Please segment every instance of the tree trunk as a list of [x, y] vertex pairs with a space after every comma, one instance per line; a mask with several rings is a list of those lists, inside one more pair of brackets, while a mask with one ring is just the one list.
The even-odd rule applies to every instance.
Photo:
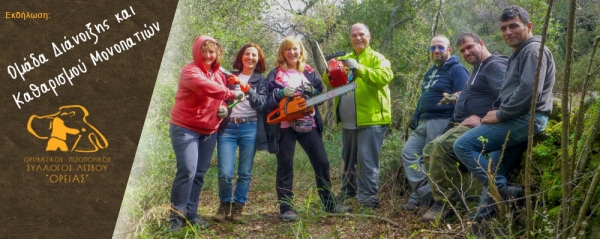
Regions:
[[562, 226], [562, 238], [567, 238], [570, 229], [571, 207], [571, 183], [573, 176], [573, 167], [569, 162], [569, 131], [570, 121], [569, 94], [569, 87], [573, 55], [573, 45], [574, 23], [576, 0], [570, 0], [569, 4], [568, 21], [566, 47], [566, 56], [565, 69], [563, 73], [562, 106], [562, 121], [561, 144], [562, 158], [561, 156], [562, 166], [562, 181], [563, 195], [561, 204]]
[[[547, 30], [549, 24], [549, 20], [554, 1], [553, 0], [549, 0], [547, 12], [546, 14], [542, 31], [542, 38], [540, 46], [537, 66], [534, 81], [533, 94], [530, 106], [530, 117], [529, 122], [528, 143], [525, 170], [525, 184], [526, 206], [526, 219], [533, 219], [531, 191], [531, 169], [532, 159], [533, 137], [534, 117], [537, 99], [537, 89], [539, 84], [539, 80], [542, 61], [544, 54], [544, 49], [546, 40]], [[532, 220], [526, 220], [526, 230], [525, 234], [527, 239], [532, 238], [532, 233], [534, 230], [534, 224]]]

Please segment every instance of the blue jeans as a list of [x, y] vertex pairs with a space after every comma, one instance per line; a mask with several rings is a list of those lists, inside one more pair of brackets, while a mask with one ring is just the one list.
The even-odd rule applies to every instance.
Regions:
[[[221, 202], [232, 202], [232, 190], [233, 192], [233, 200], [238, 203], [245, 204], [248, 200], [248, 194], [252, 173], [253, 162], [256, 150], [255, 143], [257, 128], [257, 122], [248, 122], [240, 124], [229, 123], [224, 132], [218, 135], [218, 143], [217, 147], [218, 157], [218, 167], [219, 171], [218, 175], [219, 197]], [[233, 182], [236, 159], [236, 151], [239, 145], [239, 153], [238, 178], [236, 182], [235, 191], [233, 191]]]
[[[481, 181], [484, 186], [484, 191], [480, 200], [480, 205], [491, 202], [487, 196], [488, 175], [486, 170], [491, 159], [493, 172], [492, 173], [495, 178], [497, 189], [501, 190], [505, 189], [507, 182], [504, 172], [499, 173], [494, 172], [497, 168], [505, 172], [505, 167], [498, 167], [500, 163], [501, 165], [513, 163], [508, 161], [500, 161], [500, 157], [501, 151], [508, 135], [508, 140], [505, 145], [507, 149], [528, 140], [528, 134], [530, 113], [528, 114], [494, 124], [482, 124], [468, 131], [457, 139], [453, 146], [454, 152], [463, 165], [470, 171], [477, 180]], [[534, 122], [534, 135], [545, 129], [548, 121], [548, 116], [536, 112]], [[477, 218], [483, 218], [489, 216], [494, 212], [493, 207], [485, 208], [478, 213]], [[487, 152], [490, 152], [490, 160], [483, 154]], [[483, 143], [478, 137], [482, 137]]]
[[206, 135], [200, 134], [187, 128], [171, 124], [169, 130], [172, 146], [175, 154], [177, 165], [177, 171], [173, 183], [171, 193], [171, 205], [174, 210], [170, 214], [169, 218], [184, 217], [190, 220], [198, 217], [198, 206], [200, 194], [204, 181], [204, 175], [208, 170], [217, 139], [217, 133]]

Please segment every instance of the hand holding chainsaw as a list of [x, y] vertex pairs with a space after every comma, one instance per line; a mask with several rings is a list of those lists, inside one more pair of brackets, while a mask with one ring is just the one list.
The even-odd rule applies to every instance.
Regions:
[[288, 86], [283, 89], [280, 89], [279, 92], [280, 96], [283, 97], [294, 97], [295, 94], [297, 90], [297, 88], [292, 86]]
[[311, 97], [317, 94], [317, 90], [311, 85], [309, 84], [303, 83], [301, 87], [302, 87], [302, 90], [303, 94], [307, 95], [307, 96]]

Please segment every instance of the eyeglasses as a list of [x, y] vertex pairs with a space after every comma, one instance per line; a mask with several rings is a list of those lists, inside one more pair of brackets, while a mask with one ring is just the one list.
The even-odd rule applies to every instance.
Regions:
[[429, 50], [431, 51], [429, 52], [435, 52], [437, 48], [440, 52], [444, 52], [446, 49], [447, 48], [443, 45], [438, 45], [436, 46], [430, 46]]

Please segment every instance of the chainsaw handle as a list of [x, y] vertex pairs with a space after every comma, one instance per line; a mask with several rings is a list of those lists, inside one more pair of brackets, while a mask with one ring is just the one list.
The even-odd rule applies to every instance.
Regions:
[[306, 103], [306, 99], [297, 95], [293, 97], [286, 97], [279, 102], [279, 107], [271, 112], [267, 116], [267, 124], [274, 124], [279, 123], [285, 121], [290, 121], [312, 114], [314, 111], [314, 106], [307, 107]]
[[350, 75], [348, 75], [348, 82], [352, 82], [356, 79], [357, 69], [353, 69], [350, 71]]
[[271, 112], [267, 115], [267, 123], [269, 124], [273, 124], [278, 123], [284, 121], [286, 114], [287, 110], [287, 106], [291, 98], [292, 97], [284, 97], [279, 103], [279, 107]]

